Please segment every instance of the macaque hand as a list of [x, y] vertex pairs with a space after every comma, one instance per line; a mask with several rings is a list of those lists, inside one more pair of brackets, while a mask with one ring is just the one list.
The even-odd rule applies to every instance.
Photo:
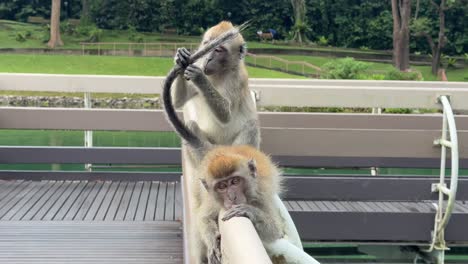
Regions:
[[184, 69], [189, 65], [189, 62], [191, 54], [185, 47], [181, 48], [178, 48], [176, 54], [174, 58], [175, 63]]
[[202, 70], [197, 66], [193, 64], [192, 64], [188, 66], [184, 72], [184, 77], [186, 80], [190, 80], [199, 87], [204, 87], [205, 85], [205, 83], [203, 82], [207, 81], [206, 77]]
[[224, 215], [222, 219], [224, 221], [226, 221], [234, 217], [245, 217], [253, 221], [255, 217], [252, 209], [249, 205], [243, 204], [238, 204], [240, 205], [235, 205], [228, 210]]

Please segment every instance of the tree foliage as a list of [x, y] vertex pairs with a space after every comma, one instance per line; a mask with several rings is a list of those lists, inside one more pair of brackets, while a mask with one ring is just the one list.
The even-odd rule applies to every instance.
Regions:
[[[277, 0], [150, 0], [95, 0], [79, 1], [63, 0], [61, 15], [62, 20], [69, 18], [81, 18], [83, 2], [87, 2], [89, 10], [88, 16], [91, 22], [104, 29], [127, 29], [132, 27], [141, 32], [160, 32], [168, 28], [175, 28], [179, 34], [197, 34], [223, 19], [227, 19], [239, 24], [251, 19], [251, 27], [244, 33], [249, 39], [256, 38], [255, 32], [259, 30], [276, 29], [284, 39], [291, 39], [294, 35], [295, 26], [294, 14], [291, 1]], [[392, 50], [392, 28], [391, 1], [359, 0], [305, 0], [306, 9], [305, 18], [306, 24], [304, 35], [312, 41], [318, 42], [321, 37], [329, 45], [342, 47]], [[468, 53], [468, 0], [457, 0], [455, 5], [446, 11], [446, 36], [448, 41], [443, 52], [448, 55]], [[50, 18], [50, 0], [12, 0], [10, 1], [0, 1], [0, 19], [26, 21], [29, 15]], [[427, 18], [431, 29], [431, 34], [436, 38], [438, 31], [438, 15], [429, 4], [429, 0], [421, 0], [417, 18]], [[411, 53], [416, 51], [430, 55], [431, 50], [425, 39], [412, 37], [410, 41]], [[418, 1], [412, 1], [414, 11]]]

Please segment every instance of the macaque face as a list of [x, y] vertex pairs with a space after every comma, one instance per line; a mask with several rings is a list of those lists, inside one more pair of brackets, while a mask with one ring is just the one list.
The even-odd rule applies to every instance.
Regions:
[[214, 190], [218, 198], [223, 205], [226, 210], [230, 209], [234, 205], [242, 204], [248, 202], [245, 194], [246, 190], [245, 189], [246, 185], [245, 178], [241, 176], [232, 176], [225, 179], [218, 181], [214, 184]]
[[229, 52], [228, 48], [224, 45], [221, 45], [209, 54], [204, 66], [204, 73], [207, 75], [211, 75], [216, 73], [223, 72], [227, 67], [228, 69], [229, 57]]

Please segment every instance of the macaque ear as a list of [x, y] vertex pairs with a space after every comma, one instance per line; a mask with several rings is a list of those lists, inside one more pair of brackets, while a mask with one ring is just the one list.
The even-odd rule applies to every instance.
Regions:
[[256, 163], [254, 159], [250, 159], [248, 162], [248, 167], [251, 175], [254, 179], [257, 175], [257, 168]]
[[209, 190], [208, 187], [208, 185], [205, 179], [200, 178], [200, 180], [202, 184], [207, 191]]
[[247, 44], [244, 42], [240, 47], [240, 58], [241, 60], [244, 59], [247, 53]]

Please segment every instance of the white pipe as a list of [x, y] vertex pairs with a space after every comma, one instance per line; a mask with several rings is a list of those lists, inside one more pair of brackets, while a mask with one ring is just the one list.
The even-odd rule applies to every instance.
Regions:
[[454, 206], [458, 183], [459, 160], [458, 143], [457, 132], [455, 120], [448, 98], [445, 96], [441, 96], [440, 100], [443, 106], [445, 115], [447, 120], [449, 131], [451, 145], [451, 170], [450, 189], [450, 193], [448, 197], [447, 207], [443, 218], [439, 226], [439, 230], [444, 229], [448, 222], [451, 216]]
[[275, 195], [274, 202], [275, 205], [278, 209], [281, 217], [284, 221], [284, 224], [286, 239], [301, 250], [303, 249], [302, 243], [299, 234], [295, 225], [288, 211], [281, 200], [278, 195]]
[[[252, 223], [248, 218], [242, 217], [234, 217], [226, 221], [219, 219], [219, 229], [221, 236], [221, 243], [223, 263], [242, 264], [252, 263], [259, 264], [270, 264], [272, 263]], [[224, 214], [224, 210], [222, 210], [219, 215], [220, 219]]]
[[[279, 239], [271, 243], [265, 243], [264, 245], [266, 249], [272, 257], [277, 256], [283, 256], [287, 264], [320, 264], [319, 262], [309, 255], [302, 250], [298, 248], [286, 239]], [[254, 262], [247, 262], [250, 263], [256, 263]]]

